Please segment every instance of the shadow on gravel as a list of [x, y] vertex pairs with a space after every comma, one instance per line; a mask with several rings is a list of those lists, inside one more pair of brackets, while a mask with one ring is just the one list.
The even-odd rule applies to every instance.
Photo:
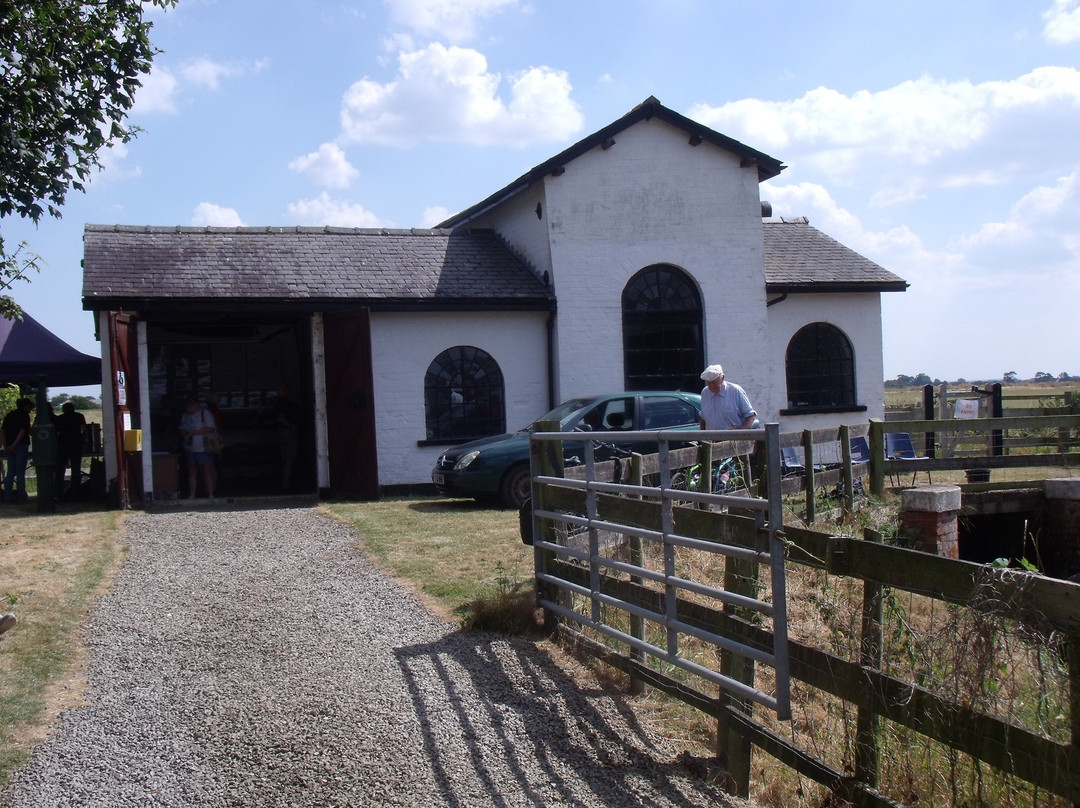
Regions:
[[429, 644], [400, 647], [395, 652], [423, 732], [425, 751], [441, 795], [448, 805], [474, 804], [462, 790], [467, 783], [483, 782], [493, 805], [503, 804], [499, 796], [508, 780], [516, 782], [522, 796], [535, 805], [565, 804], [730, 806], [738, 803], [713, 783], [700, 778], [711, 773], [686, 753], [673, 758], [669, 750], [659, 749], [622, 699], [599, 689], [583, 688], [531, 641], [481, 633], [455, 633]]

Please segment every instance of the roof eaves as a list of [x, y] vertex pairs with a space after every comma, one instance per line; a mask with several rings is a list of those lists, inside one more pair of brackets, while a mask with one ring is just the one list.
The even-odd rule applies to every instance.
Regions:
[[771, 282], [766, 284], [766, 293], [777, 294], [863, 293], [886, 292], [905, 292], [910, 285], [905, 281], [900, 281], [834, 282], [825, 281], [821, 282], [810, 281], [802, 282]]
[[145, 313], [190, 313], [194, 308], [205, 314], [233, 312], [237, 313], [270, 312], [292, 314], [349, 309], [361, 307], [374, 311], [394, 312], [507, 311], [555, 311], [555, 297], [548, 295], [516, 298], [450, 298], [428, 299], [402, 298], [243, 298], [232, 297], [212, 298], [163, 298], [140, 296], [83, 296], [82, 306], [85, 311], [137, 311]]

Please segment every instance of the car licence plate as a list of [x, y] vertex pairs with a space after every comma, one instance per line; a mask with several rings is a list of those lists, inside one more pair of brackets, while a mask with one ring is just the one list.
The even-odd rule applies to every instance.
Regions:
[[433, 482], [438, 485], [445, 484], [445, 477], [443, 473], [437, 472], [433, 472], [432, 477]]

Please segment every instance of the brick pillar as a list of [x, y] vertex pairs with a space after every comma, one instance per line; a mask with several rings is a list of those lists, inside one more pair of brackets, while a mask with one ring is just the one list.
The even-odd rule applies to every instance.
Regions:
[[900, 534], [913, 542], [915, 549], [922, 551], [955, 559], [959, 559], [958, 540], [958, 516], [961, 506], [961, 489], [954, 485], [931, 485], [931, 486], [901, 490]]
[[1056, 478], [1044, 480], [1045, 507], [1038, 539], [1039, 567], [1047, 575], [1059, 578], [1069, 578], [1080, 573], [1080, 478]]

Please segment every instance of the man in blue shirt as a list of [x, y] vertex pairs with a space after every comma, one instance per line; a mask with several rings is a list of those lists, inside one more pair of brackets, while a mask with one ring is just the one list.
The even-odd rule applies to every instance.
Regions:
[[739, 385], [725, 381], [725, 375], [721, 365], [715, 364], [707, 367], [701, 374], [700, 378], [706, 382], [706, 386], [701, 392], [701, 414], [700, 427], [704, 430], [748, 429], [752, 427], [757, 417], [746, 393]]

